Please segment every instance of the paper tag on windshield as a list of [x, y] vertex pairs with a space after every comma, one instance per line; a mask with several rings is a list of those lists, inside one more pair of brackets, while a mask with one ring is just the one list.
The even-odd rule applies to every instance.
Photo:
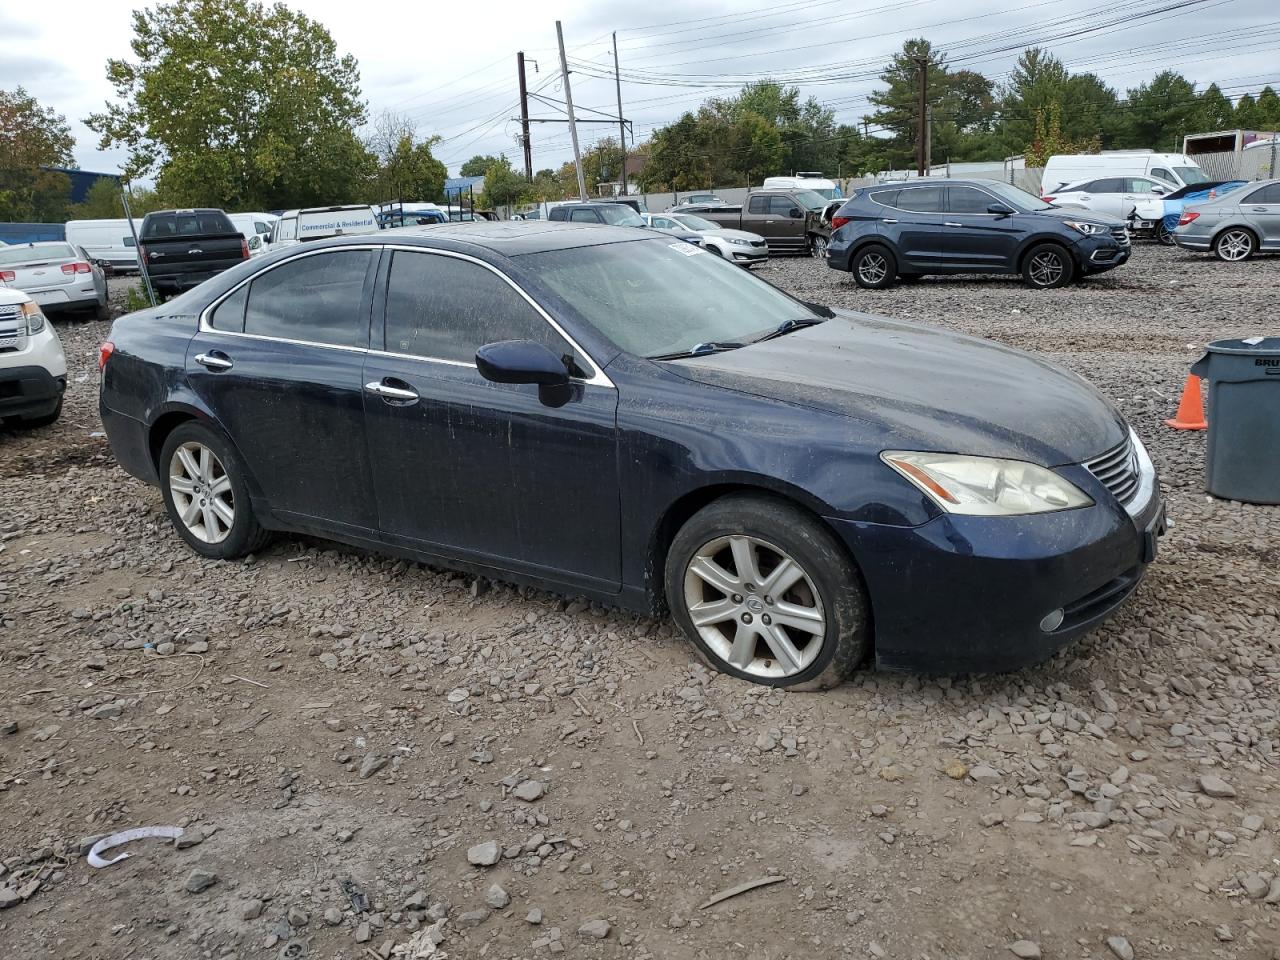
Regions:
[[681, 241], [675, 243], [667, 244], [670, 248], [688, 256], [699, 254], [704, 252], [702, 248], [691, 243]]

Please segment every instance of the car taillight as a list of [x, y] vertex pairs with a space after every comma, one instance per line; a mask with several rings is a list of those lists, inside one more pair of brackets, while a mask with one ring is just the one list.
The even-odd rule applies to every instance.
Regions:
[[1055, 200], [1055, 196], [1042, 196], [1042, 201], [1046, 203], [1051, 203]]
[[246, 239], [242, 238], [241, 243], [241, 253], [242, 259], [248, 259], [250, 255], [249, 253], [248, 244]]
[[98, 368], [101, 372], [106, 365], [107, 361], [113, 353], [115, 348], [111, 341], [104, 341], [100, 346], [98, 362]]
[[16, 279], [16, 271], [0, 270], [0, 282], [14, 282]]
[[1201, 215], [1196, 212], [1189, 212], [1183, 212], [1178, 221], [1178, 226], [1183, 226], [1191, 223]]
[[91, 273], [92, 269], [89, 263], [81, 261], [71, 263], [63, 264], [60, 269], [65, 275], [86, 274]]
[[852, 218], [839, 216], [832, 216], [831, 223], [833, 231], [850, 222]]
[[148, 258], [148, 254], [144, 245], [138, 243], [137, 248], [138, 257], [140, 261], [146, 261]]

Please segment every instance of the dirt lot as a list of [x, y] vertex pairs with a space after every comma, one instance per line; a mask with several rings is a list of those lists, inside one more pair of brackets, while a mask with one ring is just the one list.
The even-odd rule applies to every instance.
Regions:
[[[73, 370], [66, 414], [54, 428], [0, 435], [0, 817], [0, 958], [534, 958], [546, 956], [653, 958], [1213, 958], [1280, 958], [1280, 511], [1208, 499], [1200, 486], [1204, 436], [1165, 429], [1188, 366], [1205, 340], [1274, 331], [1280, 261], [1225, 265], [1178, 251], [1145, 247], [1125, 269], [1065, 290], [1033, 294], [1011, 280], [936, 280], [873, 294], [810, 259], [770, 263], [760, 274], [809, 299], [924, 321], [1040, 351], [1097, 382], [1140, 430], [1160, 467], [1174, 525], [1144, 586], [1111, 623], [1043, 666], [1010, 675], [934, 679], [865, 670], [829, 694], [774, 693], [705, 672], [669, 624], [298, 538], [282, 538], [249, 562], [224, 565], [200, 560], [171, 533], [158, 495], [115, 468], [96, 417], [96, 350], [106, 324], [59, 322]], [[183, 849], [161, 839], [134, 843], [132, 858], [97, 871], [84, 860], [89, 838], [140, 825], [184, 825]], [[703, 908], [718, 891], [769, 877], [779, 882]]]

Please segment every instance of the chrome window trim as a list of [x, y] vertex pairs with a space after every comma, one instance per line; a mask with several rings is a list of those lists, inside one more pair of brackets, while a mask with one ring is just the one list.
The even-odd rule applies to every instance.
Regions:
[[600, 364], [567, 333], [539, 303], [502, 271], [480, 259], [460, 252], [404, 244], [372, 243], [302, 250], [250, 275], [222, 294], [202, 310], [198, 318], [198, 332], [263, 341], [385, 356], [473, 369], [477, 366], [472, 362], [406, 354], [366, 347], [355, 347], [218, 329], [209, 322], [210, 315], [224, 302], [245, 286], [274, 269], [306, 257], [353, 250], [380, 251], [384, 250], [441, 255], [477, 264], [499, 277], [520, 295], [591, 367], [592, 375], [586, 378], [570, 377], [571, 381], [591, 385], [615, 388], [615, 384], [604, 372]]

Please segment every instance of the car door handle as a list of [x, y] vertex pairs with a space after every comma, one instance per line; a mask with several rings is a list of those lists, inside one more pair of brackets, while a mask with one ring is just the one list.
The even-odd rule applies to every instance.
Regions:
[[1252, 208], [1252, 212], [1264, 213], [1269, 212], [1269, 208], [1262, 206], [1256, 206]]
[[881, 222], [889, 224], [895, 224], [899, 222], [897, 219], [889, 218], [882, 218]]
[[208, 353], [202, 353], [195, 356], [195, 361], [211, 371], [223, 371], [231, 369], [234, 365], [232, 359], [217, 351]]
[[950, 227], [961, 227], [964, 225], [959, 222], [944, 222], [944, 225]]
[[400, 387], [390, 384], [385, 380], [369, 382], [365, 386], [366, 392], [379, 396], [388, 401], [397, 401], [407, 403], [413, 403], [420, 399], [419, 394], [413, 389], [406, 387]]

